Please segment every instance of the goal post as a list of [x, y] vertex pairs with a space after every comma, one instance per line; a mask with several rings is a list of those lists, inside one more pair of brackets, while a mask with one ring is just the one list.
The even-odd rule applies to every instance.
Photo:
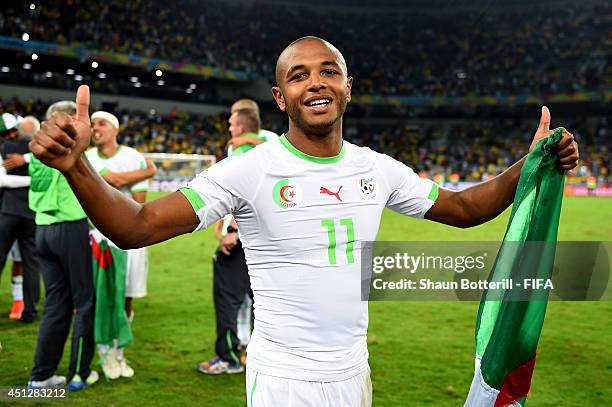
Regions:
[[157, 168], [157, 174], [150, 183], [149, 191], [154, 192], [172, 192], [184, 185], [202, 171], [216, 163], [216, 157], [212, 155], [186, 154], [156, 153], [143, 153], [144, 157], [152, 160], [155, 164]]

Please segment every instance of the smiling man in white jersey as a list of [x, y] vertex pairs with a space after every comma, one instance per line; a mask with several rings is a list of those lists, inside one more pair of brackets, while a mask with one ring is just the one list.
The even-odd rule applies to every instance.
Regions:
[[[248, 349], [247, 402], [248, 406], [369, 406], [371, 401], [366, 334], [368, 320], [367, 303], [360, 300], [360, 246], [362, 242], [375, 240], [384, 206], [406, 215], [462, 227], [481, 224], [495, 217], [511, 204], [524, 159], [490, 181], [460, 192], [447, 191], [415, 175], [409, 167], [387, 156], [342, 140], [342, 116], [350, 99], [352, 82], [341, 54], [332, 44], [315, 37], [304, 37], [289, 45], [279, 57], [273, 94], [278, 106], [289, 115], [289, 131], [276, 142], [268, 142], [239, 157], [221, 162], [200, 174], [180, 191], [144, 205], [136, 205], [106, 185], [96, 174], [81, 154], [89, 140], [89, 89], [82, 85], [77, 93], [78, 112], [76, 121], [64, 116], [52, 119], [30, 144], [31, 149], [41, 160], [63, 172], [90, 217], [102, 232], [124, 248], [142, 247], [209, 226], [230, 212], [237, 221], [245, 252], [255, 299], [255, 329]], [[574, 168], [578, 159], [577, 146], [566, 130], [558, 146], [559, 166], [563, 170]], [[542, 117], [533, 142], [551, 135], [549, 109], [543, 108]]]

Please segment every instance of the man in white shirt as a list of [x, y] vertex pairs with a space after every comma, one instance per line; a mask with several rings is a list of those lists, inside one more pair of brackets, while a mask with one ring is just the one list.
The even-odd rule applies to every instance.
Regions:
[[[289, 115], [289, 131], [277, 141], [266, 143], [232, 160], [225, 160], [203, 172], [180, 191], [144, 205], [136, 205], [106, 186], [80, 155], [89, 141], [88, 124], [89, 89], [83, 85], [76, 94], [79, 113], [76, 120], [61, 116], [49, 123], [46, 130], [38, 134], [31, 146], [33, 152], [47, 163], [63, 171], [75, 193], [95, 224], [114, 241], [125, 248], [146, 246], [186, 233], [206, 228], [230, 212], [234, 215], [245, 251], [254, 296], [255, 328], [248, 350], [247, 367], [247, 406], [370, 406], [371, 396], [366, 335], [368, 321], [367, 302], [361, 301], [360, 247], [363, 242], [375, 240], [384, 207], [415, 218], [424, 218], [459, 227], [468, 227], [483, 223], [495, 217], [511, 204], [524, 159], [490, 181], [459, 192], [445, 190], [428, 180], [421, 179], [407, 166], [385, 155], [348, 143], [342, 139], [342, 116], [351, 97], [352, 79], [348, 74], [343, 56], [334, 46], [317, 37], [303, 37], [289, 45], [279, 56], [276, 71], [277, 85], [272, 90], [276, 104]], [[574, 168], [578, 159], [577, 146], [566, 130], [558, 146], [559, 168], [564, 171]], [[532, 148], [541, 139], [551, 135], [549, 109], [543, 108], [540, 124], [534, 136]]]
[[[121, 293], [125, 293], [125, 297], [118, 300], [125, 300], [125, 315], [119, 315], [119, 320], [116, 324], [124, 327], [123, 333], [116, 338], [112, 338], [114, 345], [108, 343], [98, 344], [100, 354], [104, 362], [103, 371], [108, 378], [113, 379], [120, 377], [132, 377], [134, 373], [123, 353], [126, 342], [131, 342], [131, 334], [125, 333], [129, 328], [125, 320], [126, 316], [131, 319], [132, 312], [132, 299], [146, 296], [146, 284], [148, 268], [146, 248], [127, 250], [124, 269], [118, 261], [115, 269], [118, 285], [114, 288]], [[92, 135], [94, 146], [86, 152], [87, 158], [100, 175], [104, 176], [109, 170], [117, 173], [141, 170], [145, 170], [146, 166], [145, 160], [141, 153], [130, 147], [118, 144], [117, 139], [119, 128], [118, 119], [113, 114], [103, 111], [99, 111], [92, 114]], [[136, 183], [117, 188], [123, 195], [139, 203], [145, 203], [149, 183], [146, 179]], [[100, 244], [106, 238], [94, 229], [91, 233], [94, 244]], [[96, 340], [101, 338], [97, 331]], [[100, 296], [100, 287], [96, 287]], [[116, 293], [110, 296], [115, 298]], [[121, 251], [116, 251], [118, 256]], [[112, 241], [107, 243], [113, 245]]]

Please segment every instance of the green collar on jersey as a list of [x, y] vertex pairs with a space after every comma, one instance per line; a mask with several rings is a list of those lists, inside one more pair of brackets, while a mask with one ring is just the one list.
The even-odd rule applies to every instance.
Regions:
[[122, 145], [118, 145], [118, 147], [112, 155], [107, 157], [102, 154], [101, 153], [99, 149], [97, 147], [97, 154], [100, 159], [105, 160], [112, 158], [117, 155], [122, 148], [123, 147]]
[[330, 164], [338, 162], [342, 159], [346, 152], [346, 146], [344, 142], [343, 143], [340, 152], [336, 156], [330, 157], [317, 157], [309, 155], [299, 150], [292, 145], [286, 137], [284, 133], [279, 137], [280, 143], [284, 146], [292, 153], [298, 157], [307, 161], [320, 164]]

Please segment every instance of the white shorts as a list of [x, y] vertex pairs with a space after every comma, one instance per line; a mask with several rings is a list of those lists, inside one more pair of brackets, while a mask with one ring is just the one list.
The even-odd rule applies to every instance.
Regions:
[[369, 368], [353, 377], [346, 380], [333, 382], [321, 382], [303, 381], [272, 376], [268, 376], [254, 371], [247, 366], [246, 383], [247, 407], [371, 407], [372, 401], [372, 387]]
[[18, 242], [19, 241], [15, 240], [8, 254], [8, 260], [12, 260], [14, 262], [22, 262], [22, 260], [19, 247]]
[[141, 298], [147, 296], [148, 255], [145, 247], [144, 248], [136, 249], [127, 250], [128, 255], [127, 260], [126, 285], [126, 297], [135, 298]]

